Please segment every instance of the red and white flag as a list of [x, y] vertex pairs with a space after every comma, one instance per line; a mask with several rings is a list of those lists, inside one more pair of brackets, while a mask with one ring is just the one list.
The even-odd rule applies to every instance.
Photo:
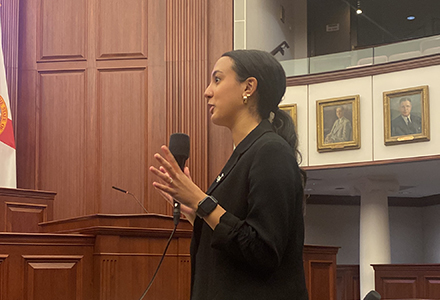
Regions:
[[3, 53], [1, 45], [2, 38], [1, 37], [1, 24], [0, 27], [0, 187], [16, 188], [16, 151], [13, 128], [12, 125], [12, 117], [9, 100]]

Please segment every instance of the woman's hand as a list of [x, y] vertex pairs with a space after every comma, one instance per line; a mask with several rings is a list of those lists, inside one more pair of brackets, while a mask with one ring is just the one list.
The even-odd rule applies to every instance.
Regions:
[[[190, 222], [193, 226], [196, 215], [195, 211], [188, 207], [188, 206], [181, 204], [180, 208], [182, 213]], [[171, 195], [161, 190], [157, 189], [163, 198], [172, 206], [174, 205], [174, 200], [171, 196]], [[190, 175], [189, 168], [185, 166], [184, 170], [184, 174], [189, 178], [192, 180]], [[166, 172], [164, 168], [160, 166], [160, 171], [164, 172], [165, 173]]]
[[163, 156], [157, 153], [154, 156], [156, 160], [160, 163], [159, 169], [153, 166], [150, 167], [150, 171], [157, 176], [161, 180], [153, 182], [153, 186], [160, 191], [166, 200], [172, 202], [173, 198], [182, 204], [183, 208], [181, 207], [183, 213], [187, 213], [195, 217], [195, 213], [198, 204], [206, 195], [191, 179], [188, 168], [185, 168], [185, 173], [181, 171], [181, 170], [173, 155], [166, 146], [162, 146], [161, 149], [163, 153]]

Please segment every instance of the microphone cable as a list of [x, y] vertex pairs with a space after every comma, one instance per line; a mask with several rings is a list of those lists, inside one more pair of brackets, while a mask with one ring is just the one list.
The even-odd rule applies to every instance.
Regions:
[[[178, 222], [176, 224], [175, 217], [174, 220], [174, 227], [170, 236], [168, 239], [166, 246], [153, 276], [150, 282], [142, 295], [138, 300], [142, 300], [148, 292], [152, 285], [157, 275], [161, 265], [165, 257], [168, 248], [177, 228]], [[115, 186], [112, 186], [112, 188], [120, 192], [128, 194], [132, 196], [138, 203], [143, 209], [147, 214], [148, 212], [138, 199], [131, 193]]]
[[172, 232], [169, 238], [166, 246], [160, 261], [152, 278], [149, 284], [142, 295], [139, 299], [140, 300], [142, 300], [148, 292], [152, 284], [155, 279], [161, 265], [163, 261], [168, 248], [172, 239], [177, 228], [177, 224], [176, 226], [175, 224]]

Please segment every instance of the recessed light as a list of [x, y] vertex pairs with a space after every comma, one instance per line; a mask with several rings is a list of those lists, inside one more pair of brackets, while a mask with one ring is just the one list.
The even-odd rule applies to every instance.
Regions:
[[335, 190], [343, 190], [346, 188], [342, 187], [336, 187]]
[[411, 15], [412, 16], [408, 16], [407, 19], [407, 20], [411, 21], [415, 19], [415, 16]]

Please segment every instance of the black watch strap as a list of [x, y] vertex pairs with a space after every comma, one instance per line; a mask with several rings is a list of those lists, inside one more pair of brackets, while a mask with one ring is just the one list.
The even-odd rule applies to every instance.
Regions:
[[218, 201], [212, 196], [209, 195], [199, 202], [198, 207], [196, 211], [197, 216], [198, 216], [201, 218], [208, 216], [217, 206], [218, 205]]

